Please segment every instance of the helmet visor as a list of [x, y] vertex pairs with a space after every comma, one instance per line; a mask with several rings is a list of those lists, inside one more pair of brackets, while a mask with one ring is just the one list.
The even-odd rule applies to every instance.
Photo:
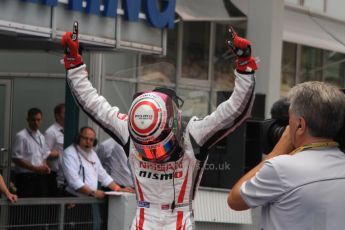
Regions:
[[134, 141], [134, 145], [139, 154], [146, 160], [156, 162], [160, 162], [164, 161], [169, 158], [174, 151], [173, 150], [178, 143], [177, 142], [175, 137], [173, 133], [171, 132], [169, 136], [163, 141], [157, 144], [151, 145], [141, 145], [135, 142]]

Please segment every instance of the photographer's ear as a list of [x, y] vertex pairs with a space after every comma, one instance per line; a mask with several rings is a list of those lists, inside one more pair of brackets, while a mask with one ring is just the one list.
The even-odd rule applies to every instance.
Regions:
[[299, 118], [299, 123], [297, 127], [297, 132], [301, 134], [305, 132], [306, 130], [306, 123], [304, 118], [302, 117]]

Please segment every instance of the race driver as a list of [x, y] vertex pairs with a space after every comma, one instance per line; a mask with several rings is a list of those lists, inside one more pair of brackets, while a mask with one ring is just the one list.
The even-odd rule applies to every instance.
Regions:
[[79, 44], [77, 36], [71, 32], [66, 32], [60, 42], [71, 51], [64, 56], [64, 64], [67, 71], [67, 81], [74, 97], [79, 105], [87, 115], [102, 127], [106, 132], [123, 145], [129, 154], [129, 162], [135, 186], [137, 201], [136, 215], [133, 221], [131, 229], [147, 230], [160, 229], [194, 229], [193, 210], [192, 205], [208, 156], [209, 149], [216, 143], [231, 132], [249, 117], [254, 98], [254, 72], [258, 67], [251, 53], [250, 41], [238, 36], [233, 30], [229, 29], [230, 35], [227, 41], [229, 47], [236, 55], [235, 87], [230, 98], [218, 106], [214, 112], [203, 118], [192, 117], [185, 128], [181, 127], [181, 113], [182, 99], [177, 96], [174, 90], [167, 88], [157, 88], [152, 91], [135, 95], [131, 106], [128, 115], [120, 113], [119, 108], [108, 103], [106, 99], [98, 94], [88, 79], [88, 72], [81, 56], [78, 52]]

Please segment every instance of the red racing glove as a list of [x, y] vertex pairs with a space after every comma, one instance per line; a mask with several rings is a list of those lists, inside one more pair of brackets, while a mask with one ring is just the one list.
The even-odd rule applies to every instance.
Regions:
[[258, 69], [257, 63], [251, 54], [251, 42], [246, 39], [239, 37], [234, 30], [230, 27], [228, 32], [230, 33], [230, 38], [225, 41], [227, 45], [237, 57], [236, 64], [236, 69], [240, 72], [252, 72]]
[[75, 40], [72, 40], [72, 37], [73, 33], [71, 32], [66, 32], [61, 39], [61, 42], [62, 46], [68, 51], [65, 51], [64, 60], [64, 65], [66, 70], [80, 66], [83, 63], [81, 55], [78, 53], [79, 47], [79, 42], [77, 37]]

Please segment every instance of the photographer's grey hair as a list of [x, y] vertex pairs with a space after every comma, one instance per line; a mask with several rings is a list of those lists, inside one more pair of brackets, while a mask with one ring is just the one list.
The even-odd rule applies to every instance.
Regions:
[[299, 84], [292, 88], [288, 94], [288, 98], [290, 102], [290, 109], [295, 115], [304, 117], [310, 133], [313, 137], [333, 138], [337, 135], [344, 122], [345, 100], [345, 95], [335, 86], [325, 83], [311, 81]]

